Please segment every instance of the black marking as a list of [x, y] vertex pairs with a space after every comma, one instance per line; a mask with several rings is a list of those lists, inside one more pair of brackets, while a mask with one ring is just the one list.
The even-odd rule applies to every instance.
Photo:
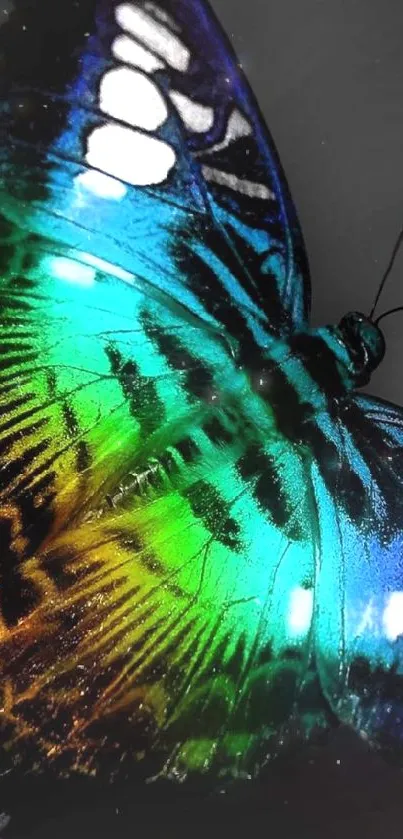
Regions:
[[387, 427], [380, 427], [380, 422], [365, 413], [352, 399], [348, 404], [348, 409], [342, 415], [341, 419], [351, 435], [354, 444], [364, 461], [371, 475], [386, 503], [388, 512], [383, 522], [383, 535], [386, 536], [388, 530], [391, 537], [396, 530], [401, 531], [402, 511], [402, 491], [401, 448], [392, 434], [398, 430], [402, 434], [397, 419], [391, 424], [391, 432], [389, 437]]
[[228, 444], [232, 442], [235, 436], [229, 431], [218, 417], [214, 416], [205, 422], [202, 427], [205, 433], [214, 444]]
[[291, 340], [290, 345], [292, 352], [301, 359], [305, 368], [311, 377], [319, 386], [323, 391], [333, 396], [339, 395], [346, 390], [347, 381], [343, 379], [340, 367], [337, 362], [337, 358], [324, 338], [306, 333], [297, 333]]
[[[29, 393], [24, 393], [8, 402], [4, 401], [2, 403], [2, 409], [3, 415], [8, 414], [14, 413], [17, 409], [31, 401], [35, 398], [35, 392], [27, 392]], [[1, 427], [4, 428], [4, 426]]]
[[28, 448], [28, 446], [22, 454], [9, 461], [3, 466], [1, 476], [2, 482], [2, 486], [6, 487], [22, 473], [28, 471], [30, 465], [33, 464], [36, 459], [47, 450], [50, 444], [50, 439], [45, 439], [39, 443]]
[[39, 549], [49, 532], [53, 520], [52, 505], [54, 498], [52, 487], [54, 475], [46, 474], [35, 488], [34, 493], [29, 490], [19, 494], [18, 501], [22, 525], [22, 533], [29, 541], [29, 545], [26, 549], [26, 554], [30, 555]]
[[168, 449], [164, 454], [160, 455], [158, 459], [166, 474], [170, 477], [179, 471], [179, 467], [172, 453]]
[[71, 404], [63, 401], [62, 412], [67, 432], [69, 436], [74, 442], [74, 448], [76, 455], [76, 470], [79, 474], [85, 471], [90, 467], [92, 461], [90, 449], [88, 443], [84, 440], [76, 440], [80, 432], [80, 425], [75, 411]]
[[6, 517], [0, 517], [0, 524], [1, 563], [0, 568], [0, 612], [7, 626], [15, 626], [19, 620], [28, 615], [40, 602], [40, 594], [33, 582], [29, 579], [25, 579], [21, 570], [20, 557], [13, 545], [13, 521]]
[[227, 660], [225, 666], [225, 673], [232, 677], [235, 683], [237, 682], [242, 671], [247, 657], [247, 640], [246, 635], [240, 634], [235, 650]]
[[81, 473], [87, 470], [91, 466], [92, 460], [90, 449], [88, 444], [85, 440], [80, 440], [76, 445], [76, 468], [78, 473]]
[[276, 461], [256, 444], [251, 444], [237, 463], [237, 468], [241, 477], [247, 480], [254, 479], [253, 494], [262, 510], [268, 513], [275, 524], [280, 528], [284, 527], [290, 519], [291, 513], [287, 496], [284, 490], [282, 481]]
[[18, 333], [18, 339], [10, 340], [6, 341], [4, 338], [4, 332], [3, 335], [3, 340], [0, 344], [0, 356], [3, 356], [14, 353], [19, 353], [22, 357], [25, 352], [32, 351], [32, 345], [29, 343], [24, 343], [20, 340], [20, 336]]
[[271, 642], [267, 642], [264, 646], [260, 648], [258, 654], [256, 662], [256, 666], [257, 670], [261, 665], [262, 666], [272, 663], [274, 659], [273, 647]]
[[[403, 703], [403, 678], [401, 674], [397, 672], [399, 665], [395, 664], [389, 669], [384, 669], [381, 665], [373, 669], [364, 657], [357, 657], [351, 664], [349, 670], [348, 689], [359, 696], [360, 702], [363, 706], [369, 708], [373, 707], [377, 700], [386, 704], [396, 702]], [[387, 712], [384, 717], [387, 718]]]
[[184, 495], [190, 504], [193, 512], [196, 517], [201, 519], [205, 527], [211, 533], [213, 537], [232, 550], [239, 551], [242, 549], [242, 541], [240, 537], [240, 527], [236, 520], [230, 514], [231, 506], [219, 493], [216, 488], [206, 481], [199, 480], [185, 491]]
[[271, 381], [268, 397], [269, 403], [273, 409], [277, 426], [282, 435], [294, 443], [301, 443], [304, 436], [304, 427], [307, 420], [313, 413], [312, 407], [309, 403], [301, 402], [298, 392], [294, 386], [289, 382], [286, 375], [282, 372], [278, 366], [274, 366], [270, 371]]
[[79, 432], [79, 425], [77, 417], [75, 412], [71, 404], [64, 402], [62, 406], [62, 412], [67, 432], [71, 438], [75, 438]]
[[286, 494], [283, 489], [280, 477], [274, 461], [270, 458], [264, 473], [258, 477], [254, 489], [254, 493], [259, 504], [264, 509], [270, 511], [271, 518], [278, 527], [283, 527], [288, 521], [290, 516], [290, 512]]
[[179, 442], [174, 445], [174, 447], [179, 453], [185, 462], [186, 463], [192, 463], [200, 454], [200, 449], [191, 437], [183, 437]]
[[[175, 583], [169, 580], [169, 573], [159, 559], [141, 537], [137, 532], [131, 532], [130, 536], [124, 533], [111, 529], [110, 534], [125, 551], [134, 555], [136, 562], [138, 562], [151, 573], [160, 578], [166, 577], [164, 584], [165, 588], [176, 598], [181, 598], [185, 597], [184, 591]], [[145, 594], [141, 599], [137, 601], [138, 605], [147, 600], [149, 594]], [[154, 611], [151, 608], [150, 615]], [[143, 616], [140, 620], [143, 620]]]
[[65, 592], [70, 588], [78, 581], [83, 578], [89, 573], [85, 566], [79, 567], [74, 567], [75, 556], [73, 552], [63, 551], [59, 549], [50, 551], [41, 559], [40, 564], [42, 569], [60, 592]]
[[55, 476], [55, 472], [49, 471], [58, 457], [58, 454], [56, 453], [39, 464], [19, 476], [14, 487], [8, 489], [10, 498], [17, 500], [22, 492], [26, 490], [30, 492], [36, 492], [38, 487], [42, 485], [43, 481], [49, 481], [49, 487]]
[[266, 463], [266, 456], [263, 450], [256, 444], [252, 444], [237, 462], [237, 468], [241, 477], [246, 480], [255, 477], [264, 471]]
[[55, 400], [57, 393], [57, 380], [56, 373], [54, 368], [48, 368], [45, 373], [48, 392], [50, 398]]
[[202, 399], [212, 391], [214, 384], [213, 372], [204, 364], [203, 360], [193, 355], [188, 350], [177, 337], [164, 331], [158, 325], [153, 323], [148, 313], [143, 313], [142, 318], [143, 328], [150, 340], [154, 343], [158, 350], [166, 359], [171, 368], [178, 371], [183, 371], [183, 387], [191, 397]]
[[[280, 290], [282, 278], [278, 277], [268, 266], [271, 258], [277, 255], [284, 256], [284, 233], [275, 208], [270, 220], [267, 213], [265, 217], [265, 229], [269, 228], [272, 240], [275, 244], [269, 249], [259, 254], [239, 235], [234, 227], [229, 227], [229, 235], [233, 244], [232, 271], [236, 271], [236, 261], [234, 261], [234, 252], [238, 255], [244, 268], [239, 267], [235, 275], [253, 301], [261, 311], [267, 313], [270, 325], [269, 329], [272, 334], [278, 334], [291, 328], [291, 321], [289, 312], [284, 306]], [[255, 200], [258, 206], [257, 215], [261, 216], [261, 201]], [[245, 283], [246, 270], [252, 279]], [[260, 287], [254, 281], [259, 277]], [[248, 205], [252, 200], [248, 198]]]
[[[182, 238], [177, 237], [173, 246], [173, 255], [181, 271], [192, 278], [192, 291], [198, 296], [207, 312], [223, 324], [229, 333], [244, 345], [256, 346], [246, 318], [226, 291], [215, 272], [193, 248], [191, 243], [195, 236], [194, 231], [188, 235], [184, 234]], [[203, 228], [203, 237], [205, 232]]]
[[194, 367], [200, 366], [202, 362], [190, 353], [177, 337], [163, 331], [158, 325], [153, 323], [148, 313], [142, 315], [143, 326], [147, 335], [156, 346], [161, 354], [164, 355], [170, 367], [176, 370], [187, 370]]
[[10, 265], [12, 265], [13, 259], [15, 255], [15, 244], [2, 244], [0, 248], [0, 273], [2, 277], [7, 276], [10, 271]]
[[[11, 459], [7, 459], [7, 465], [2, 467], [1, 474], [2, 482], [1, 480], [0, 491], [10, 491], [9, 483], [18, 476], [18, 473], [24, 462], [22, 455], [17, 461], [16, 469], [11, 471], [6, 472], [5, 470], [10, 467], [12, 463]], [[10, 453], [13, 445], [19, 441], [21, 437], [21, 431], [19, 430], [11, 433], [0, 438], [0, 455], [2, 459]], [[40, 429], [47, 424], [47, 420], [43, 419], [24, 428], [24, 434], [27, 438], [33, 434], [37, 434]], [[34, 461], [35, 455], [43, 449], [33, 448], [33, 456], [30, 460]], [[34, 475], [36, 470], [32, 470], [28, 475]]]
[[133, 359], [125, 360], [119, 349], [109, 343], [105, 350], [110, 363], [112, 373], [116, 378], [120, 385], [131, 414], [140, 425], [143, 433], [151, 433], [159, 428], [165, 420], [165, 410], [164, 405], [158, 394], [155, 382], [151, 378], [147, 378], [142, 375]]
[[15, 223], [6, 218], [4, 214], [0, 212], [0, 241], [4, 242], [8, 239], [12, 237], [16, 229]]
[[[20, 426], [19, 431], [14, 432], [15, 439], [18, 439], [18, 435], [23, 431], [24, 435], [31, 433], [34, 428], [37, 430], [43, 425], [48, 422], [47, 418], [43, 418], [28, 426], [21, 428], [21, 424], [32, 416], [34, 412], [33, 407], [28, 410], [24, 411], [18, 413], [1, 425], [1, 432], [2, 438], [5, 432], [12, 430], [11, 429], [16, 426]], [[14, 401], [13, 407], [10, 411], [10, 405], [13, 403], [4, 403], [4, 413], [7, 414], [11, 413], [17, 406], [18, 399]], [[28, 394], [26, 399], [20, 399], [20, 406], [34, 399], [36, 394]], [[2, 450], [2, 446], [0, 443], [0, 453]], [[12, 437], [12, 434], [8, 436]]]
[[358, 523], [363, 517], [367, 509], [368, 498], [365, 486], [360, 478], [343, 456], [342, 453], [333, 441], [328, 439], [317, 425], [313, 422], [309, 422], [305, 427], [306, 439], [318, 464], [319, 469], [328, 490], [335, 502], [341, 505], [352, 520]]
[[5, 357], [0, 358], [0, 371], [4, 371], [9, 370], [14, 367], [21, 368], [21, 366], [37, 359], [37, 352], [28, 352], [23, 355], [9, 355]]
[[163, 577], [166, 575], [167, 571], [162, 562], [158, 559], [156, 555], [147, 550], [143, 550], [139, 551], [138, 556], [140, 563], [144, 567], [150, 572], [157, 577]]
[[343, 464], [341, 469], [336, 498], [336, 502], [340, 502], [350, 517], [352, 521], [359, 523], [365, 516], [368, 511], [368, 497], [365, 486], [359, 476], [352, 468], [345, 464]]
[[[266, 399], [273, 410], [277, 427], [280, 434], [293, 443], [300, 445], [308, 445], [311, 449], [326, 485], [333, 498], [337, 499], [352, 519], [363, 516], [367, 501], [367, 494], [361, 479], [341, 456], [339, 449], [321, 430], [316, 423], [312, 406], [306, 402], [301, 402], [297, 389], [291, 384], [278, 365], [270, 365], [267, 374], [269, 383], [266, 394], [263, 390], [262, 397]], [[260, 483], [260, 495], [263, 506], [266, 503], [273, 518], [281, 527], [281, 517], [286, 515], [285, 496], [281, 497], [281, 484], [279, 484], [279, 494], [273, 493], [272, 506], [270, 503], [271, 493], [262, 476]], [[259, 471], [263, 474], [263, 467], [275, 478], [275, 465], [262, 463]], [[294, 518], [292, 532], [295, 533], [296, 522]], [[252, 368], [252, 362], [249, 358], [248, 365]], [[265, 500], [265, 486], [267, 491]]]

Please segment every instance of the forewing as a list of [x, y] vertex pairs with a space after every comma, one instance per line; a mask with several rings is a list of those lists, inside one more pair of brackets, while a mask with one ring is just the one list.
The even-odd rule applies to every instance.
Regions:
[[13, 220], [35, 232], [74, 247], [126, 269], [242, 341], [266, 344], [268, 334], [287, 332], [305, 323], [309, 301], [309, 282], [299, 226], [275, 149], [231, 48], [207, 5], [199, 0], [125, 3], [85, 0], [76, 5], [64, 0], [57, 3], [43, 1], [40, 8], [19, 2], [1, 31], [3, 91], [1, 173], [7, 196], [2, 196], [2, 207]]
[[402, 472], [403, 410], [376, 398], [354, 397], [337, 409], [339, 419], [335, 442], [338, 450], [338, 461], [333, 463], [334, 485], [332, 494], [327, 492], [317, 472], [315, 480], [320, 531], [320, 553], [315, 618], [315, 634], [316, 656], [323, 690], [334, 711], [342, 721], [352, 725], [361, 733], [382, 747], [393, 749], [401, 758], [403, 745], [401, 723], [403, 711], [403, 489]]

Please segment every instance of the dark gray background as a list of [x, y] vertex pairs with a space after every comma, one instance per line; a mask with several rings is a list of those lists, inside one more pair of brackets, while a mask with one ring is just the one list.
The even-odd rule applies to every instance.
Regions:
[[[334, 322], [345, 312], [354, 308], [368, 312], [403, 219], [403, 8], [401, 0], [212, 0], [214, 7], [231, 38], [274, 136], [300, 215], [311, 264], [313, 291], [313, 323]], [[277, 839], [332, 838], [341, 835], [358, 839], [403, 839], [403, 774], [370, 753], [366, 745], [347, 730], [333, 733], [324, 745], [308, 747], [278, 767], [267, 781], [243, 794], [199, 803], [193, 796], [167, 812], [150, 804], [138, 821], [124, 821], [125, 804], [118, 813], [100, 800], [100, 814], [76, 812], [73, 803], [63, 829], [50, 802], [49, 821], [22, 834], [13, 819], [5, 833], [18, 839], [58, 837], [132, 837], [134, 829], [147, 830], [148, 836], [181, 836], [261, 834]], [[403, 404], [403, 312], [383, 322], [388, 344], [387, 356], [369, 390]], [[396, 265], [391, 282], [381, 300], [378, 312], [403, 303], [403, 253]], [[0, 19], [6, 3], [0, 0]], [[8, 806], [0, 798], [0, 811]]]

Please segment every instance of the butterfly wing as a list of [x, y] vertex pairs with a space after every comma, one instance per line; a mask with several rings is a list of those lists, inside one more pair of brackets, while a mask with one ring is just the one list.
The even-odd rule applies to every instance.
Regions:
[[266, 345], [272, 335], [305, 323], [307, 290], [300, 236], [281, 171], [250, 94], [209, 12], [199, 3], [83, 3], [42, 3], [41, 15], [21, 2], [0, 31], [4, 60], [0, 163], [2, 176], [1, 366], [1, 635], [3, 738], [12, 759], [24, 767], [49, 766], [62, 773], [71, 769], [122, 771], [146, 754], [146, 774], [164, 767], [172, 774], [212, 768], [250, 771], [266, 757], [270, 742], [292, 715], [295, 701], [306, 689], [311, 710], [314, 675], [310, 670], [312, 589], [315, 537], [311, 496], [306, 491], [306, 460], [278, 434], [273, 416], [235, 363], [227, 338], [233, 336], [245, 346]]
[[380, 746], [402, 751], [403, 621], [403, 503], [402, 478], [403, 410], [373, 397], [358, 396], [346, 402], [339, 417], [337, 445], [339, 456], [335, 469], [334, 497], [329, 497], [316, 475], [315, 484], [317, 492], [320, 529], [320, 570], [318, 574], [315, 620], [315, 648], [322, 688], [334, 711], [342, 721], [352, 725]]
[[267, 344], [267, 334], [284, 333], [305, 324], [309, 305], [309, 281], [304, 249], [296, 215], [273, 144], [250, 91], [230, 47], [207, 5], [199, 0], [121, 3], [86, 0], [80, 4], [43, 2], [41, 16], [23, 3], [1, 30], [6, 98], [2, 108], [2, 178], [8, 192], [1, 201], [9, 217], [32, 230], [126, 269], [239, 340]]
[[1, 573], [0, 604], [2, 735], [8, 753], [22, 768], [47, 767], [64, 773], [69, 770], [127, 772], [144, 755], [147, 774], [163, 769], [171, 774], [218, 769], [250, 772], [267, 756], [270, 741], [290, 719], [296, 699], [315, 678], [309, 671], [311, 602], [304, 587], [314, 571], [311, 501], [305, 490], [305, 463], [277, 433], [272, 416], [235, 364], [227, 345], [183, 312], [171, 310], [128, 281], [42, 249], [22, 237], [13, 242], [13, 268], [1, 280], [0, 379]]

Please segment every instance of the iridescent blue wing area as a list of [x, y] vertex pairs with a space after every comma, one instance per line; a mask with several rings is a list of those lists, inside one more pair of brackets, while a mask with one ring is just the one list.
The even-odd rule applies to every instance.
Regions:
[[300, 229], [275, 149], [250, 91], [230, 47], [207, 5], [199, 0], [165, 0], [159, 3], [84, 0], [77, 5], [63, 1], [30, 6], [15, 4], [20, 10], [0, 32], [4, 63], [12, 82], [1, 116], [1, 130], [7, 139], [0, 170], [8, 191], [8, 215], [13, 214], [13, 198], [30, 201], [30, 229], [123, 268], [245, 344], [252, 341], [265, 346], [268, 335], [283, 334], [305, 324], [309, 305], [309, 279]]
[[332, 461], [333, 491], [326, 490], [317, 473], [314, 478], [318, 502], [320, 556], [316, 591], [315, 634], [316, 659], [322, 688], [332, 708], [339, 718], [382, 747], [402, 753], [403, 683], [403, 480], [403, 410], [379, 399], [358, 396], [345, 402], [339, 416]]

